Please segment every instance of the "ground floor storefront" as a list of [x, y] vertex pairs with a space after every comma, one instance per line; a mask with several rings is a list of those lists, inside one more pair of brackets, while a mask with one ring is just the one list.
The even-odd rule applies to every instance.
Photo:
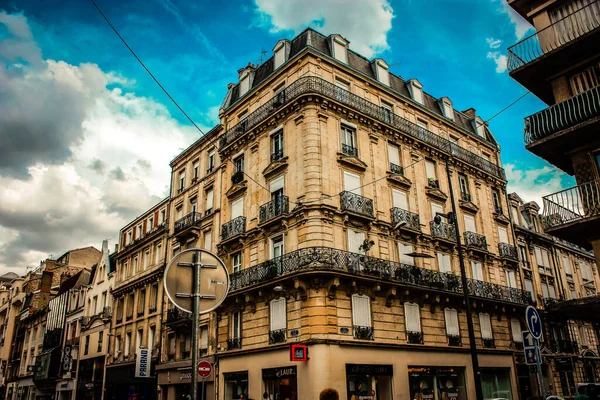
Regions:
[[152, 359], [150, 378], [135, 378], [135, 362], [124, 364], [107, 366], [105, 382], [106, 380], [104, 400], [157, 400], [157, 379], [155, 369], [156, 360]]
[[[157, 366], [158, 382], [161, 400], [187, 400], [191, 396], [192, 382], [192, 372], [197, 370], [192, 368], [190, 359], [185, 361], [165, 363]], [[198, 378], [198, 400], [214, 400], [216, 393], [214, 382], [214, 367], [215, 361], [213, 357], [200, 358], [199, 361], [206, 361], [213, 365], [213, 373], [206, 378]]]
[[[219, 357], [219, 400], [233, 400], [262, 399], [265, 392], [271, 400], [312, 400], [318, 398], [320, 391], [325, 388], [333, 388], [338, 391], [342, 400], [389, 400], [400, 399], [423, 400], [465, 400], [475, 398], [475, 392], [470, 355], [466, 350], [454, 352], [450, 349], [431, 349], [377, 348], [369, 346], [322, 344], [309, 345], [310, 359], [306, 362], [291, 362], [289, 348], [249, 354]], [[517, 379], [512, 354], [508, 353], [480, 354], [481, 377], [485, 398], [505, 398], [511, 400], [518, 400]]]
[[76, 400], [75, 393], [75, 379], [62, 379], [57, 381], [56, 390], [56, 400]]
[[93, 400], [100, 399], [103, 393], [104, 387], [104, 377], [105, 357], [103, 356], [93, 358], [83, 359], [79, 361], [78, 369], [77, 388], [77, 400]]
[[[6, 400], [29, 400], [44, 399], [44, 393], [40, 392], [36, 387], [33, 382], [32, 377], [28, 377], [9, 383], [7, 386]], [[49, 399], [51, 398], [47, 397]]]

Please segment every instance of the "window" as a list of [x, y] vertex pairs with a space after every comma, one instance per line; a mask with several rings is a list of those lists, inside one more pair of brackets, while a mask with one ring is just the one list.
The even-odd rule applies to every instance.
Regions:
[[417, 123], [416, 121], [418, 127], [417, 132], [419, 137], [422, 137], [427, 135], [428, 129], [428, 124], [426, 121], [419, 119], [417, 119]]
[[[570, 77], [570, 83], [571, 89], [573, 96], [580, 94], [591, 89], [600, 85], [600, 64], [596, 64], [587, 68], [583, 71], [576, 74]], [[597, 20], [598, 16], [596, 16], [596, 24]]]
[[399, 255], [399, 262], [402, 264], [410, 265], [414, 265], [414, 258], [410, 256], [406, 255], [413, 252], [413, 247], [411, 244], [407, 244], [400, 242], [397, 243]]
[[243, 172], [244, 170], [244, 155], [242, 154], [233, 159], [233, 161], [235, 168], [235, 172]]
[[405, 210], [408, 210], [407, 195], [407, 193], [403, 191], [395, 189], [392, 189], [392, 199], [393, 207], [398, 208]]
[[498, 226], [499, 242], [502, 243], [509, 243], [507, 229], [504, 227]]
[[287, 326], [286, 309], [286, 299], [282, 297], [281, 298], [270, 301], [270, 330], [271, 332], [283, 330], [286, 330]]
[[407, 82], [410, 93], [413, 99], [414, 100], [418, 103], [423, 104], [423, 100], [422, 85], [416, 79], [412, 79]]
[[382, 117], [383, 121], [391, 124], [393, 120], [393, 106], [383, 101], [381, 103], [381, 109]]
[[115, 335], [115, 352], [114, 356], [116, 359], [121, 351], [121, 338], [118, 334], [116, 337]]
[[137, 271], [138, 263], [138, 259], [136, 256], [133, 260], [133, 272], [131, 273], [135, 274]]
[[185, 185], [185, 172], [183, 171], [182, 170], [179, 174], [179, 190], [180, 192], [184, 189]]
[[546, 282], [543, 281], [541, 282], [542, 294], [544, 298], [549, 298], [549, 291], [548, 286]]
[[211, 213], [213, 208], [214, 194], [212, 189], [211, 189], [206, 192], [205, 212], [206, 216], [207, 215]]
[[473, 121], [473, 125], [478, 136], [485, 138], [485, 124], [480, 117], [476, 117]]
[[[284, 177], [283, 175], [272, 180], [269, 185], [270, 188], [271, 198], [272, 201], [278, 200], [280, 201], [276, 203], [280, 203], [282, 198], [284, 194]], [[280, 204], [276, 204], [276, 208], [278, 205]]]
[[572, 277], [572, 272], [570, 260], [568, 255], [567, 254], [563, 254], [562, 257], [563, 269], [567, 277]]
[[437, 181], [436, 166], [434, 162], [429, 160], [425, 160], [426, 175], [428, 180], [431, 181]]
[[139, 329], [137, 330], [136, 341], [136, 350], [142, 347], [143, 345], [143, 329]]
[[148, 267], [150, 258], [150, 248], [147, 248], [144, 253], [143, 260], [143, 267], [144, 269]]
[[241, 197], [240, 198], [236, 200], [231, 203], [231, 218], [232, 220], [238, 217], [240, 217], [244, 215], [244, 199], [245, 198]]
[[176, 338], [174, 334], [168, 334], [167, 343], [168, 341], [168, 359], [171, 361], [175, 359], [176, 349]]
[[519, 249], [521, 258], [521, 260], [527, 268], [528, 266], [529, 268], [528, 262], [527, 251], [525, 246], [523, 245], [519, 245]]
[[516, 206], [511, 206], [511, 212], [513, 221], [516, 225], [520, 225], [519, 213]]
[[356, 231], [351, 229], [347, 229], [348, 241], [348, 251], [350, 252], [364, 254], [364, 252], [361, 248], [363, 243], [365, 239], [364, 232]]
[[146, 290], [142, 288], [139, 292], [138, 299], [138, 303], [137, 312], [138, 316], [144, 314], [145, 312], [146, 304], [145, 306], [146, 294]]
[[98, 296], [94, 296], [93, 298], [92, 307], [90, 314], [93, 315], [97, 313], [98, 311], [97, 307], [98, 305]]
[[159, 224], [161, 224], [161, 225], [165, 222], [166, 214], [166, 209], [165, 211], [164, 209], [160, 211]]
[[137, 228], [137, 236], [136, 236], [138, 239], [142, 237], [143, 233], [143, 225], [141, 224], [139, 224]]
[[549, 297], [553, 299], [555, 299], [557, 298], [555, 288], [553, 283], [549, 283], [548, 287], [549, 291]]
[[239, 339], [241, 336], [241, 329], [242, 317], [241, 312], [237, 311], [239, 312], [234, 312], [232, 315], [231, 334], [231, 338], [234, 339]]
[[390, 162], [390, 171], [394, 172], [395, 173], [402, 173], [402, 168], [400, 167], [402, 164], [400, 160], [400, 148], [394, 144], [388, 143], [388, 155]]
[[349, 98], [350, 89], [349, 88], [349, 84], [338, 79], [336, 79], [335, 82], [335, 99], [341, 102], [348, 102]]
[[470, 195], [469, 192], [468, 181], [466, 176], [462, 174], [458, 174], [460, 193], [461, 199], [465, 201], [471, 201]]
[[132, 231], [129, 231], [127, 234], [127, 239], [126, 244], [129, 245], [132, 241]]
[[283, 130], [279, 128], [271, 137], [271, 162], [276, 161], [284, 157], [283, 146]]
[[127, 332], [125, 338], [125, 344], [124, 355], [125, 357], [129, 357], [131, 344], [131, 332]]
[[457, 310], [449, 308], [444, 308], [445, 317], [446, 331], [447, 335], [452, 336], [460, 336], [460, 329]]
[[464, 217], [465, 231], [468, 232], [477, 232], [475, 224], [475, 220], [474, 216], [465, 214]]
[[98, 339], [97, 352], [100, 353], [102, 352], [103, 340], [104, 332], [100, 331], [102, 332], [99, 332]]
[[344, 171], [344, 190], [356, 194], [360, 195], [362, 193], [361, 188], [361, 181], [360, 176], [351, 173], [346, 171]]
[[499, 191], [496, 189], [492, 189], [492, 196], [494, 205], [495, 213], [498, 214], [503, 214], [502, 209], [502, 205]]
[[472, 278], [476, 280], [478, 280], [483, 281], [484, 279], [482, 265], [482, 263], [477, 261], [471, 261]]
[[347, 44], [338, 39], [334, 38], [333, 39], [333, 56], [339, 61], [343, 63], [347, 63], [347, 47], [346, 49]]
[[160, 242], [155, 245], [155, 264], [159, 264], [159, 263], [163, 256], [162, 255], [162, 242]]
[[578, 298], [575, 286], [574, 285], [570, 285], [569, 288], [570, 294], [570, 298], [572, 299], [576, 299]]
[[540, 270], [540, 272], [544, 272], [548, 274], [552, 274], [551, 264], [550, 263], [548, 250], [537, 246], [534, 249], [536, 257], [536, 261], [538, 266]]
[[523, 342], [522, 337], [522, 331], [521, 324], [519, 320], [515, 318], [511, 318], [510, 321], [512, 334], [513, 342], [517, 343], [521, 343]]
[[204, 248], [210, 251], [212, 247], [212, 231], [208, 230], [209, 231], [205, 231], [204, 236]]
[[149, 327], [148, 342], [148, 349], [152, 352], [154, 347], [154, 343], [156, 331], [156, 327], [155, 326], [151, 326]]
[[348, 126], [344, 124], [341, 125], [342, 145], [342, 153], [353, 156], [357, 156], [356, 141], [356, 133], [355, 129]]
[[213, 152], [211, 152], [208, 157], [207, 173], [211, 173], [213, 171], [215, 164], [215, 153]]
[[525, 278], [524, 280], [525, 286], [525, 290], [529, 292], [533, 295], [534, 293], [533, 287], [533, 283], [531, 279], [529, 279]]
[[190, 199], [190, 203], [191, 213], [196, 213], [197, 211], [197, 200], [194, 196], [194, 198]]
[[487, 313], [479, 313], [479, 318], [481, 333], [481, 338], [484, 339], [493, 339], [493, 335], [490, 315]]
[[154, 226], [154, 218], [152, 217], [151, 216], [148, 220], [147, 225], [146, 232], [148, 232], [152, 230]]
[[282, 41], [283, 42], [279, 42], [279, 44], [274, 50], [274, 69], [276, 69], [284, 63], [286, 58], [286, 43]]
[[208, 354], [208, 327], [206, 326], [202, 326], [204, 327], [200, 327], [200, 356], [204, 356]]
[[89, 351], [90, 337], [90, 335], [86, 335], [85, 339], [84, 350], [84, 355], [88, 355]]
[[182, 359], [186, 359], [190, 358], [191, 352], [191, 336], [189, 335], [185, 335], [183, 342], [182, 341], [180, 345], [181, 353], [181, 357]]
[[438, 267], [440, 272], [449, 273], [452, 271], [451, 265], [450, 256], [449, 254], [437, 252]]
[[150, 313], [156, 311], [157, 307], [158, 295], [158, 284], [153, 284], [150, 289], [149, 309]]
[[581, 325], [578, 328], [579, 344], [580, 343], [582, 347], [586, 348], [589, 346], [589, 342], [588, 337], [585, 326]]
[[370, 303], [370, 299], [368, 296], [364, 295], [353, 294], [351, 300], [352, 298], [352, 320], [353, 326], [364, 327], [372, 328], [371, 316]]
[[451, 101], [447, 98], [442, 98], [442, 102], [441, 100], [442, 106], [442, 110], [445, 117], [451, 120], [455, 119], [454, 118], [453, 106]]
[[193, 165], [193, 179], [196, 180], [199, 176], [199, 167], [200, 169], [199, 161], [196, 161]]
[[389, 66], [382, 61], [378, 60], [375, 63], [376, 76], [378, 81], [387, 86], [389, 86], [390, 85], [389, 80]]
[[404, 305], [405, 318], [406, 332], [421, 332], [420, 311], [419, 305], [414, 303], [405, 302]]
[[433, 202], [429, 203], [431, 204], [432, 220], [435, 218], [436, 214], [444, 214], [443, 205], [438, 203]]
[[275, 259], [284, 255], [284, 243], [283, 236], [278, 236], [278, 237], [271, 239], [271, 255], [272, 259]]
[[592, 281], [593, 279], [593, 275], [590, 266], [591, 265], [586, 262], [581, 262], [579, 265], [581, 273], [582, 279], [585, 281]]
[[106, 291], [102, 293], [102, 302], [101, 304], [103, 308], [108, 306], [107, 301], [107, 293]]
[[238, 251], [232, 255], [232, 265], [233, 273], [239, 272], [241, 270], [242, 266], [242, 251]]
[[507, 286], [511, 287], [512, 288], [517, 288], [517, 284], [515, 275], [515, 271], [505, 270], [506, 280]]

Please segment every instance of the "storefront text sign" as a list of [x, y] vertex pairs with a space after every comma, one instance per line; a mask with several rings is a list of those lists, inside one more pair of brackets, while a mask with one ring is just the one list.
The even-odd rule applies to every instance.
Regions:
[[346, 364], [346, 370], [347, 374], [352, 375], [378, 375], [393, 376], [393, 367], [390, 365], [383, 365], [361, 364]]
[[188, 372], [180, 372], [180, 381], [189, 380], [191, 380], [191, 375], [192, 375], [191, 371], [186, 371]]
[[292, 377], [296, 376], [296, 369], [295, 365], [290, 367], [273, 368], [267, 369], [262, 369], [263, 380], [272, 379], [276, 379], [286, 377]]
[[151, 364], [151, 360], [150, 353], [149, 349], [143, 348], [138, 348], [136, 352], [136, 356], [135, 375], [136, 378], [149, 378], [150, 376]]

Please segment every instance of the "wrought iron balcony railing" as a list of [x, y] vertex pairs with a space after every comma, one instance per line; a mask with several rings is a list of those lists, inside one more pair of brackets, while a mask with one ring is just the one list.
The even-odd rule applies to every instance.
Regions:
[[462, 201], [471, 202], [471, 195], [469, 193], [463, 192], [461, 190], [460, 194], [460, 198]]
[[495, 348], [495, 340], [492, 338], [483, 338], [482, 341], [483, 347], [488, 348]]
[[551, 135], [596, 117], [600, 116], [600, 86], [598, 86], [547, 108], [525, 118], [525, 131], [524, 138], [526, 146]]
[[354, 193], [349, 191], [344, 191], [340, 193], [341, 207], [341, 211], [349, 211], [371, 217], [374, 217], [374, 211], [373, 200]]
[[445, 240], [456, 242], [456, 233], [454, 225], [441, 222], [437, 225], [434, 221], [430, 221], [431, 236]]
[[498, 215], [503, 215], [503, 209], [500, 207], [496, 207], [498, 206], [494, 207], [494, 213]]
[[243, 171], [235, 171], [232, 175], [232, 176], [231, 180], [233, 184], [237, 184], [242, 182], [244, 179], [244, 175]]
[[354, 325], [353, 328], [354, 339], [365, 340], [372, 340], [374, 339], [373, 334], [373, 328], [370, 326], [360, 326]]
[[246, 217], [240, 216], [222, 225], [222, 240], [224, 241], [229, 239], [240, 234], [244, 233], [246, 229]]
[[579, 349], [578, 342], [574, 340], [566, 340], [562, 339], [558, 340], [554, 339], [550, 341], [550, 346], [553, 352], [558, 353], [575, 354], [579, 354]]
[[423, 333], [421, 332], [409, 332], [411, 331], [407, 332], [407, 342], [411, 344], [423, 344]]
[[280, 330], [269, 331], [269, 344], [271, 344], [282, 343], [286, 341], [286, 329], [278, 329]]
[[517, 261], [518, 259], [518, 255], [516, 246], [511, 245], [507, 243], [499, 243], [498, 245], [499, 253], [500, 257], [509, 259]]
[[465, 241], [465, 245], [471, 247], [487, 251], [487, 241], [485, 236], [481, 234], [475, 232], [465, 231], [464, 234]]
[[264, 223], [270, 220], [283, 215], [287, 214], [289, 211], [289, 198], [286, 196], [277, 196], [276, 198], [265, 204], [261, 205], [259, 212], [259, 217], [260, 223]]
[[600, 215], [600, 179], [586, 183], [552, 194], [543, 197], [543, 201], [544, 209], [542, 219], [545, 228], [552, 228], [557, 227], [579, 220]]
[[[364, 255], [326, 247], [310, 247], [295, 251], [246, 269], [233, 273], [230, 277], [231, 285], [230, 289], [234, 291], [262, 284], [276, 278], [302, 272], [315, 271], [327, 271], [344, 273], [371, 278], [377, 278], [411, 287], [422, 288], [451, 293], [462, 293], [462, 286], [460, 278], [456, 275], [422, 268]], [[479, 281], [468, 279], [468, 290], [474, 297], [524, 305], [530, 304], [532, 300], [530, 293], [520, 289]]]
[[461, 336], [459, 335], [447, 335], [448, 341], [448, 345], [451, 346], [460, 346], [462, 345]]
[[549, 53], [600, 27], [600, 4], [597, 0], [559, 20], [547, 27], [524, 39], [512, 46], [508, 48], [508, 67], [509, 73], [536, 60]]
[[403, 167], [395, 164], [394, 163], [390, 163], [390, 171], [394, 174], [404, 175], [404, 171]]
[[350, 145], [344, 144], [342, 144], [342, 153], [344, 153], [344, 154], [357, 157], [358, 155], [358, 153], [357, 148]]
[[192, 212], [176, 221], [174, 227], [174, 232], [177, 233], [182, 231], [186, 229], [199, 223], [202, 218], [202, 214], [197, 212]]
[[[383, 111], [380, 106], [341, 88], [319, 77], [310, 76], [301, 78], [295, 81], [285, 89], [285, 102], [288, 103], [305, 94], [316, 93], [345, 104], [366, 115], [389, 125], [402, 132], [431, 146], [444, 153], [501, 179], [505, 180], [505, 174], [504, 169], [488, 160], [412, 122], [407, 119], [395, 114], [391, 114], [394, 118], [390, 118], [389, 110]], [[245, 120], [230, 128], [219, 140], [219, 149], [223, 149], [241, 137], [248, 131], [271, 116], [276, 103], [281, 101], [276, 95], [249, 115]]]
[[236, 349], [240, 349], [242, 341], [241, 338], [231, 338], [233, 339], [228, 339], [227, 345], [227, 349], [229, 350]]
[[391, 217], [392, 225], [397, 226], [401, 223], [404, 227], [418, 231], [421, 231], [420, 218], [418, 214], [396, 207], [391, 209]]
[[178, 308], [174, 307], [167, 310], [167, 316], [166, 323], [167, 325], [184, 324], [191, 323], [192, 319], [191, 314], [183, 311]]
[[270, 156], [271, 162], [273, 162], [278, 161], [284, 157], [284, 153], [282, 148], [281, 150], [273, 151], [271, 154], [271, 158]]

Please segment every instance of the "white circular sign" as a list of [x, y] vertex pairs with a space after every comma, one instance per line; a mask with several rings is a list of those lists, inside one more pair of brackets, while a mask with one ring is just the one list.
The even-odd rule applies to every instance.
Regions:
[[170, 301], [181, 310], [191, 313], [193, 306], [193, 280], [195, 265], [197, 262], [200, 267], [200, 314], [211, 312], [223, 303], [228, 293], [230, 284], [228, 272], [224, 263], [218, 256], [208, 250], [197, 248], [192, 248], [179, 253], [170, 261], [165, 270], [164, 277], [164, 289]]

